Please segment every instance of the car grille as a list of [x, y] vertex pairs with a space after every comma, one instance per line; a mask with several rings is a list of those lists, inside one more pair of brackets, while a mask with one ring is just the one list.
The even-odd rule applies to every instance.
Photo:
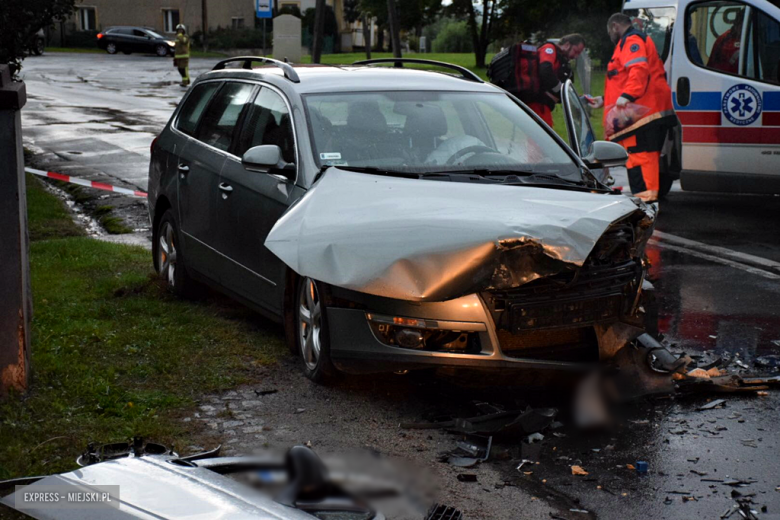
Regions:
[[634, 230], [630, 223], [624, 222], [611, 226], [600, 239], [581, 268], [533, 281], [511, 290], [486, 292], [482, 295], [491, 311], [498, 330], [499, 341], [503, 351], [511, 356], [541, 359], [582, 360], [599, 356], [592, 325], [614, 322], [631, 312], [642, 280], [642, 265], [640, 260], [632, 257]]

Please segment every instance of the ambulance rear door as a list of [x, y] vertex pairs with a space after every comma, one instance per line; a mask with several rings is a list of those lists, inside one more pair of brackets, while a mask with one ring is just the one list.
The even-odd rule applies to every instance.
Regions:
[[671, 84], [675, 109], [683, 127], [683, 146], [681, 183], [684, 190], [756, 193], [780, 193], [780, 0], [680, 0], [671, 55]]

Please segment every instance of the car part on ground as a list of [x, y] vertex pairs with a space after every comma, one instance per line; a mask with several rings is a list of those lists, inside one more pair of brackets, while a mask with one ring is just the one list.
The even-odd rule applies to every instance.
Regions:
[[[338, 518], [354, 520], [385, 520], [384, 515], [345, 491], [330, 478], [324, 465], [311, 449], [301, 446], [290, 448], [284, 461], [273, 457], [218, 457], [218, 449], [182, 458], [162, 445], [144, 442], [141, 437], [130, 441], [99, 446], [90, 445], [79, 459], [81, 469], [61, 474], [0, 482], [0, 503], [37, 519], [83, 518], [89, 513], [82, 509], [63, 507], [51, 508], [17, 504], [16, 499], [22, 493], [62, 486], [83, 492], [94, 491], [96, 486], [109, 482], [118, 488], [119, 495], [111, 498], [120, 502], [118, 507], [106, 507], [97, 511], [102, 519], [149, 518], [150, 514], [157, 518], [287, 519]], [[13, 493], [15, 486], [26, 486], [21, 492]]]

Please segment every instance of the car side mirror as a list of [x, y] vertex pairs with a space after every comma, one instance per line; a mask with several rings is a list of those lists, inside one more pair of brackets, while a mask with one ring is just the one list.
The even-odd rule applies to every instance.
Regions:
[[259, 172], [280, 174], [289, 179], [294, 180], [295, 172], [294, 163], [288, 163], [283, 160], [281, 150], [278, 145], [260, 145], [248, 149], [244, 154], [242, 158], [242, 164], [246, 170]]
[[628, 160], [628, 154], [622, 146], [616, 143], [607, 141], [596, 141], [592, 143], [590, 153], [583, 158], [583, 160], [589, 168], [604, 168], [624, 166]]

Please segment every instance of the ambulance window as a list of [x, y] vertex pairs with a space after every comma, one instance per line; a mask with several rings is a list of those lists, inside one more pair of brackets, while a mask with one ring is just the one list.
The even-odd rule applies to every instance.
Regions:
[[761, 11], [755, 10], [754, 24], [746, 56], [747, 65], [746, 70], [747, 77], [767, 82], [780, 84], [780, 24], [777, 20], [773, 19]]
[[744, 4], [733, 2], [716, 1], [694, 4], [688, 9], [686, 17], [686, 48], [689, 59], [694, 64], [724, 73], [736, 75], [744, 75], [743, 68], [741, 62], [743, 54], [741, 48], [744, 41], [743, 32], [747, 34], [748, 22], [746, 18], [747, 10]]
[[663, 7], [660, 8], [625, 9], [625, 14], [632, 18], [633, 26], [650, 36], [658, 51], [661, 60], [665, 61], [668, 56], [670, 48], [672, 29], [675, 17], [676, 9], [672, 7]]

